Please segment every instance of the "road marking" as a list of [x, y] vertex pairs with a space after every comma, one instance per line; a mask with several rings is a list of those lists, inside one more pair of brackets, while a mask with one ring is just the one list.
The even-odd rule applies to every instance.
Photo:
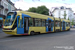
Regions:
[[3, 40], [1, 41], [0, 39], [0, 42], [5, 42], [14, 41], [19, 40], [28, 39], [26, 38], [21, 38], [19, 39], [15, 39], [7, 40]]

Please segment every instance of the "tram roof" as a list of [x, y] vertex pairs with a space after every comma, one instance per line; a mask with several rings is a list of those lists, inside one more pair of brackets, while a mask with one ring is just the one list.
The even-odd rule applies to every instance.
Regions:
[[60, 19], [55, 17], [54, 16], [55, 20], [61, 21], [60, 20]]
[[31, 12], [23, 11], [17, 11], [17, 13], [22, 13], [28, 15], [33, 18], [35, 18], [46, 19], [50, 18], [50, 19], [54, 20], [54, 18], [50, 16], [40, 14]]
[[[21, 13], [21, 15], [24, 14], [29, 16], [33, 18], [47, 19], [49, 18], [53, 20], [54, 20], [54, 17], [56, 21], [57, 19], [59, 22], [60, 19], [55, 17], [50, 16], [41, 14], [36, 13], [32, 12], [22, 11], [17, 11], [18, 14]], [[65, 19], [61, 19], [62, 20], [60, 21], [70, 22], [70, 21]]]
[[70, 22], [70, 20], [62, 19], [61, 20], [61, 21]]

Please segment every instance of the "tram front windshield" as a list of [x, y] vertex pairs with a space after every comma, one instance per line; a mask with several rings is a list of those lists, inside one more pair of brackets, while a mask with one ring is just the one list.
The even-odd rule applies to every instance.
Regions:
[[8, 13], [6, 18], [5, 21], [4, 26], [11, 26], [15, 18], [14, 12], [10, 12], [12, 13]]

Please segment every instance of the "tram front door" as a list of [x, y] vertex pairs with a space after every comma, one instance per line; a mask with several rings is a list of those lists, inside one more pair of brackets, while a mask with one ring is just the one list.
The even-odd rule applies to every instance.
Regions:
[[24, 23], [23, 20], [24, 22], [23, 17], [21, 20], [19, 15], [18, 17], [17, 15], [17, 34], [24, 34]]
[[28, 21], [29, 19], [25, 17], [24, 20], [24, 33], [28, 33]]

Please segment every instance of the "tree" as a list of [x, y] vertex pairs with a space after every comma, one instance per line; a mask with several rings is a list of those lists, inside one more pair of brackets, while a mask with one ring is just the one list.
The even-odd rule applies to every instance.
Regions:
[[37, 13], [47, 15], [49, 15], [48, 11], [49, 13], [49, 9], [45, 7], [47, 6], [38, 6], [37, 8], [33, 7], [28, 9], [28, 11]]
[[30, 8], [27, 10], [30, 12], [36, 12], [36, 8], [34, 7]]
[[49, 9], [45, 7], [47, 6], [40, 6], [38, 7], [37, 8], [36, 12], [40, 14], [49, 15], [49, 12], [48, 14], [49, 10]]
[[64, 18], [65, 20], [67, 15], [66, 12], [66, 11], [64, 11], [64, 16], [63, 14]]
[[74, 25], [74, 20], [72, 18], [72, 24], [70, 25]]
[[68, 19], [69, 21], [69, 16]]

